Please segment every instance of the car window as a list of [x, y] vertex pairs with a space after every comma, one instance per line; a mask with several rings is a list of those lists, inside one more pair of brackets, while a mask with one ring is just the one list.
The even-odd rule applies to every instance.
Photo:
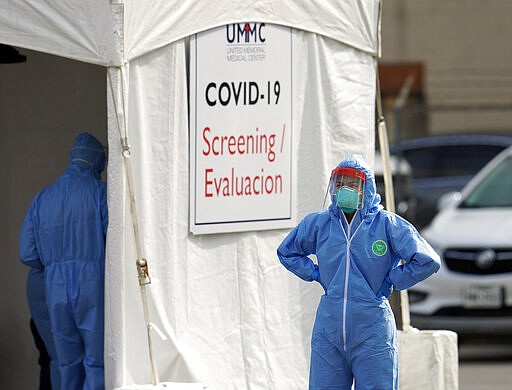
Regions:
[[476, 174], [479, 170], [495, 156], [505, 148], [504, 146], [492, 145], [444, 145], [442, 146], [428, 147], [403, 151], [403, 155], [411, 165], [416, 178], [453, 176], [467, 176]]
[[462, 203], [460, 207], [469, 207], [473, 208], [480, 207], [512, 207], [512, 157], [509, 156], [499, 164], [475, 187]]

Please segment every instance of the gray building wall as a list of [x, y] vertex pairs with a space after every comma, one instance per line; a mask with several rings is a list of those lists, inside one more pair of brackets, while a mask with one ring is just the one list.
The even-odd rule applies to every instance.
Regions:
[[413, 61], [420, 61], [424, 63], [424, 80], [427, 105], [429, 109], [428, 122], [428, 133], [439, 133], [461, 131], [501, 131], [512, 132], [512, 26], [510, 19], [512, 13], [512, 1], [508, 0], [383, 0], [382, 38], [382, 62]]

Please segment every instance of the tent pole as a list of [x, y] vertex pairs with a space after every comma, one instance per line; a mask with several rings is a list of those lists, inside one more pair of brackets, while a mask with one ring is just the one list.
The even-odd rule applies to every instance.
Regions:
[[[389, 147], [389, 143], [387, 135], [387, 129], [383, 113], [382, 107], [379, 74], [377, 69], [377, 78], [376, 99], [378, 122], [378, 132], [380, 148], [383, 165], [383, 173], [386, 202], [386, 208], [388, 211], [395, 212], [395, 201], [394, 196]], [[402, 330], [409, 331], [411, 327], [410, 322], [409, 303], [407, 290], [402, 290], [400, 293], [400, 305]]]

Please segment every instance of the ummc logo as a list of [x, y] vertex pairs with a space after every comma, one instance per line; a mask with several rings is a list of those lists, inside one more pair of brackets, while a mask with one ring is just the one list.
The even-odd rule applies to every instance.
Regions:
[[251, 24], [246, 22], [245, 24], [232, 24], [226, 26], [226, 38], [228, 43], [264, 43], [266, 39], [264, 38], [263, 34], [263, 30], [265, 26], [265, 23], [255, 23]]

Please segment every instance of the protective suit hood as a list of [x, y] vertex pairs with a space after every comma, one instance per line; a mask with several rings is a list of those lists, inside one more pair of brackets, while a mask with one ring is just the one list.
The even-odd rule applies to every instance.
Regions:
[[[372, 171], [361, 155], [356, 154], [347, 158], [338, 164], [337, 168], [345, 167], [360, 170], [366, 175], [366, 182], [364, 192], [363, 206], [360, 212], [363, 217], [369, 213], [373, 213], [383, 208], [380, 204], [381, 197], [376, 191], [375, 179]], [[331, 207], [337, 208], [335, 199], [331, 199], [332, 203]]]
[[105, 169], [106, 157], [103, 146], [99, 140], [89, 133], [85, 132], [78, 135], [75, 140], [70, 153], [69, 159], [70, 165], [79, 162], [87, 164], [91, 166], [100, 174]]

